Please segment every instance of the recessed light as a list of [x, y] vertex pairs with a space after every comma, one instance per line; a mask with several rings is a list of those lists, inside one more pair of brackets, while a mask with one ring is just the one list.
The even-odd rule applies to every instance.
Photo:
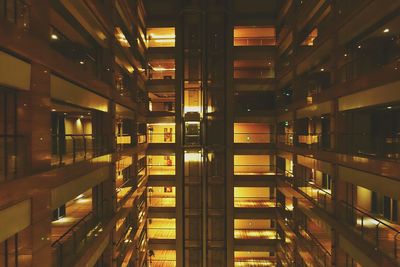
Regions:
[[344, 57], [347, 57], [348, 55], [349, 54], [344, 54]]
[[324, 68], [321, 68], [320, 71], [323, 72], [324, 70]]
[[388, 106], [387, 109], [392, 109], [392, 106]]
[[53, 112], [54, 112], [57, 110], [55, 109], [50, 110]]
[[55, 34], [51, 34], [51, 39], [54, 40], [58, 40], [59, 39], [57, 35]]
[[252, 111], [250, 110], [252, 109], [247, 109], [248, 112]]
[[82, 61], [78, 62], [82, 65], [85, 64], [84, 61]]
[[385, 28], [383, 31], [383, 33], [388, 33], [389, 32], [389, 28]]
[[361, 47], [361, 45], [358, 45], [359, 50]]

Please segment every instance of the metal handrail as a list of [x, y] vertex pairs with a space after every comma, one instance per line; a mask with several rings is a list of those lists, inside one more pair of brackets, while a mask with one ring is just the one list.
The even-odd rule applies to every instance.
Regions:
[[91, 211], [83, 217], [77, 222], [70, 227], [67, 231], [56, 240], [52, 243], [51, 247], [53, 247], [57, 245], [62, 245], [62, 244], [61, 240], [65, 237], [70, 233], [74, 231], [77, 227], [79, 225], [84, 222], [86, 222], [86, 219], [94, 213]]

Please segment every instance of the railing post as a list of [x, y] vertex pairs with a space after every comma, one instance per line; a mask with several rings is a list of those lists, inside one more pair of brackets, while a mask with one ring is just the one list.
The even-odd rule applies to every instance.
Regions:
[[87, 145], [85, 136], [83, 135], [84, 149], [84, 159], [86, 159], [87, 155]]
[[76, 146], [75, 139], [72, 135], [71, 139], [72, 137], [73, 149], [72, 147], [73, 151], [73, 162], [77, 161], [76, 160]]
[[375, 236], [376, 240], [376, 247], [379, 251], [379, 226], [380, 222], [378, 222], [378, 224], [376, 226], [376, 238]]
[[59, 165], [63, 164], [62, 163], [62, 158], [61, 143], [60, 136], [58, 135], [56, 135], [57, 148], [59, 156]]

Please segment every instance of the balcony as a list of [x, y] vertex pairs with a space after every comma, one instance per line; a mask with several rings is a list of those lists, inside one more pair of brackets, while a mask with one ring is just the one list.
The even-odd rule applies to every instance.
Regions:
[[101, 155], [105, 154], [109, 151], [107, 143], [108, 143], [107, 136], [101, 136], [90, 134], [66, 134], [64, 135], [52, 135], [52, 141], [53, 145], [52, 160], [51, 162], [52, 166], [62, 166], [72, 164], [76, 162], [83, 161]]
[[149, 68], [150, 66], [149, 75], [149, 80], [174, 80], [175, 78], [175, 60], [173, 59], [155, 59], [149, 61]]
[[175, 124], [166, 124], [158, 123], [156, 124], [148, 124], [147, 126], [148, 138], [147, 136], [148, 142], [149, 143], [159, 143], [157, 144], [166, 143], [175, 143]]
[[150, 175], [175, 175], [175, 156], [171, 155], [160, 156], [156, 155], [148, 155], [147, 158], [147, 173]]
[[396, 134], [388, 135], [376, 135], [369, 133], [340, 133], [338, 140], [338, 145], [337, 149], [339, 153], [362, 156], [367, 157], [380, 158], [388, 160], [396, 161], [400, 161], [400, 133]]
[[234, 46], [276, 46], [275, 28], [273, 27], [242, 26], [235, 26], [234, 31]]
[[245, 144], [254, 143], [258, 144], [265, 143], [269, 143], [273, 142], [274, 138], [274, 134], [271, 133], [271, 128], [269, 125], [256, 123], [234, 123], [234, 143]]
[[234, 262], [235, 260], [234, 266], [237, 267], [261, 266], [275, 266], [276, 264], [276, 260], [274, 256], [271, 256], [269, 252], [265, 251], [235, 251], [234, 254]]
[[234, 208], [269, 208], [276, 207], [276, 202], [274, 197], [270, 195], [270, 191], [268, 187], [234, 187]]
[[256, 79], [271, 79], [275, 78], [274, 65], [272, 60], [269, 61], [256, 59], [250, 60], [234, 60], [234, 79], [249, 79], [247, 80]]
[[175, 219], [166, 219], [155, 218], [151, 219], [148, 219], [147, 228], [147, 234], [149, 239], [154, 239], [171, 240], [176, 238], [176, 236]]
[[367, 242], [373, 246], [376, 250], [381, 252], [400, 263], [400, 226], [389, 221], [383, 218], [379, 218], [361, 209], [351, 205], [343, 201], [339, 202], [340, 219], [348, 225]]
[[148, 207], [160, 208], [167, 207], [175, 207], [176, 203], [175, 193], [175, 187], [148, 187], [147, 198], [147, 203]]
[[275, 167], [270, 164], [270, 155], [234, 155], [234, 175], [276, 175]]
[[235, 219], [234, 224], [234, 238], [237, 239], [253, 240], [256, 239], [278, 239], [277, 233], [275, 229], [271, 229], [269, 220], [264, 220], [256, 219], [252, 220], [244, 219]]
[[175, 267], [176, 265], [176, 251], [174, 250], [150, 250], [149, 252], [148, 259], [148, 263], [150, 267]]
[[148, 48], [152, 48], [175, 47], [175, 28], [173, 27], [164, 27], [162, 28], [148, 28], [147, 31], [147, 36]]
[[65, 206], [55, 210], [53, 216], [55, 217], [52, 223], [51, 234], [54, 262], [56, 266], [69, 266], [76, 259], [76, 255], [78, 255], [86, 245], [94, 240], [98, 233], [102, 231], [102, 226], [99, 220], [92, 212], [92, 200], [91, 189], [80, 195], [73, 200], [69, 201]]

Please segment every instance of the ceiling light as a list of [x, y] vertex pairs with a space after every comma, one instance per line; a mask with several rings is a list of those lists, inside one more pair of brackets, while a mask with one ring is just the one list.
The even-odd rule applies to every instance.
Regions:
[[344, 54], [344, 57], [347, 57], [348, 55], [349, 54]]
[[321, 70], [322, 73], [324, 70], [324, 68], [319, 69]]
[[358, 45], [359, 50], [361, 47], [361, 45]]
[[82, 65], [86, 63], [83, 61], [78, 62]]
[[51, 39], [54, 40], [58, 40], [59, 39], [57, 35], [55, 34], [51, 34]]
[[388, 106], [387, 109], [392, 109], [392, 106]]
[[50, 110], [53, 112], [54, 112], [57, 110], [55, 109]]
[[386, 27], [383, 31], [383, 33], [388, 33], [389, 31], [388, 27], [387, 29]]

